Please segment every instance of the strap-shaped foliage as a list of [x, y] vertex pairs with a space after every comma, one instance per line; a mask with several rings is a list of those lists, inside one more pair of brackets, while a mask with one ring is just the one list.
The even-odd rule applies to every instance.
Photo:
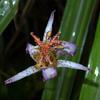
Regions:
[[18, 1], [20, 0], [1, 0], [0, 3], [0, 36], [4, 30], [10, 22], [14, 17], [17, 11], [18, 7]]
[[85, 81], [82, 87], [81, 94], [80, 95], [80, 99], [78, 100], [99, 100], [100, 98], [100, 15], [99, 18], [96, 32], [95, 37], [94, 43], [93, 44], [92, 49], [89, 60], [88, 64], [91, 66], [92, 66], [93, 73], [92, 71], [92, 73], [88, 73], [86, 76], [86, 78], [88, 82], [86, 83]]

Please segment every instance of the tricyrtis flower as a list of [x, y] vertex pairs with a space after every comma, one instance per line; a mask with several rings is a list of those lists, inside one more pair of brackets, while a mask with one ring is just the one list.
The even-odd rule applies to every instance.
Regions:
[[58, 60], [59, 55], [60, 56], [64, 56], [68, 55], [73, 56], [75, 54], [76, 50], [76, 45], [70, 42], [66, 42], [66, 41], [59, 40], [59, 35], [62, 33], [58, 32], [55, 36], [51, 37], [52, 31], [52, 26], [54, 18], [54, 11], [52, 12], [50, 17], [46, 28], [44, 33], [43, 40], [42, 42], [33, 32], [31, 32], [31, 36], [32, 36], [37, 45], [36, 46], [32, 46], [34, 45], [28, 43], [26, 49], [26, 50], [34, 61], [36, 62], [36, 65], [32, 66], [31, 66], [23, 71], [14, 76], [10, 78], [5, 81], [5, 84], [8, 84], [14, 82], [23, 78], [37, 72], [42, 70], [42, 73], [44, 80], [47, 80], [55, 77], [57, 74], [56, 68], [60, 67], [64, 67], [76, 69], [87, 71], [90, 69], [82, 65], [71, 61], [65, 60]]

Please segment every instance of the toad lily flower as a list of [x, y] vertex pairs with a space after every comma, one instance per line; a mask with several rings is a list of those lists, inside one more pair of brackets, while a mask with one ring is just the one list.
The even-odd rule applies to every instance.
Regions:
[[26, 49], [26, 50], [29, 54], [32, 59], [36, 62], [36, 65], [32, 66], [31, 66], [23, 71], [10, 78], [5, 81], [5, 84], [9, 84], [13, 82], [17, 81], [25, 77], [35, 73], [39, 71], [42, 71], [42, 73], [44, 80], [48, 80], [55, 77], [57, 74], [57, 73], [56, 69], [60, 67], [63, 67], [77, 69], [86, 71], [90, 71], [88, 70], [90, 69], [82, 65], [71, 61], [65, 60], [58, 60], [59, 55], [60, 56], [67, 55], [73, 56], [75, 54], [76, 50], [76, 45], [70, 42], [63, 41], [59, 40], [59, 38], [60, 32], [58, 32], [55, 36], [51, 37], [52, 30], [52, 26], [54, 18], [54, 12], [56, 11], [54, 11], [52, 12], [50, 17], [46, 28], [44, 34], [43, 41], [41, 41], [37, 36], [36, 37], [32, 31], [31, 34], [31, 35], [35, 41], [37, 45], [36, 46], [32, 46], [34, 45], [28, 43]]

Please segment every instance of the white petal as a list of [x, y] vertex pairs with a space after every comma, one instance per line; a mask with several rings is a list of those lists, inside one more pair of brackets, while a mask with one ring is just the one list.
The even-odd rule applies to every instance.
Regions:
[[57, 72], [55, 68], [51, 67], [49, 67], [45, 69], [42, 69], [42, 73], [44, 80], [48, 80], [55, 77], [56, 75], [57, 77]]
[[52, 32], [52, 26], [54, 19], [54, 15], [55, 9], [51, 14], [46, 27], [43, 38], [43, 41], [46, 41], [46, 37], [48, 32]]
[[62, 49], [70, 55], [73, 56], [76, 52], [76, 45], [74, 43], [65, 41], [62, 41], [62, 47], [63, 45], [64, 49]]
[[32, 58], [33, 58], [33, 54], [34, 56], [38, 51], [38, 46], [33, 46], [33, 45], [28, 43], [26, 47], [26, 53], [27, 51]]
[[12, 77], [6, 80], [5, 79], [5, 84], [9, 84], [17, 81], [22, 79], [23, 78], [24, 78], [31, 75], [32, 74], [33, 74], [39, 71], [40, 70], [37, 70], [34, 66], [30, 66], [30, 67], [21, 72], [20, 72]]
[[63, 60], [58, 60], [57, 67], [65, 67], [75, 69], [81, 70], [88, 71], [91, 69], [82, 65], [71, 61]]

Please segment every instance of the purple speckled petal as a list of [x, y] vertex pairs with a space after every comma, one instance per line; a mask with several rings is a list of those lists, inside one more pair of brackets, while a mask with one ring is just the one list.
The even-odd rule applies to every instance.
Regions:
[[40, 70], [37, 70], [34, 66], [30, 66], [30, 67], [21, 72], [20, 72], [12, 77], [6, 80], [5, 79], [5, 84], [9, 84], [17, 81], [22, 79], [23, 78], [24, 78], [31, 75], [32, 74], [33, 74], [39, 71]]
[[62, 41], [62, 44], [61, 45], [65, 48], [61, 51], [64, 51], [68, 53], [69, 55], [73, 56], [76, 52], [76, 45], [70, 42]]
[[87, 71], [90, 71], [90, 68], [86, 67], [81, 64], [76, 63], [71, 61], [65, 60], [58, 60], [57, 67], [63, 67], [75, 69]]
[[26, 52], [30, 54], [29, 55], [33, 58], [33, 54], [34, 56], [38, 51], [38, 46], [33, 46], [33, 45], [28, 43], [26, 47]]
[[48, 80], [55, 77], [56, 75], [57, 77], [57, 72], [55, 68], [51, 67], [44, 69], [42, 69], [42, 73], [44, 80]]

